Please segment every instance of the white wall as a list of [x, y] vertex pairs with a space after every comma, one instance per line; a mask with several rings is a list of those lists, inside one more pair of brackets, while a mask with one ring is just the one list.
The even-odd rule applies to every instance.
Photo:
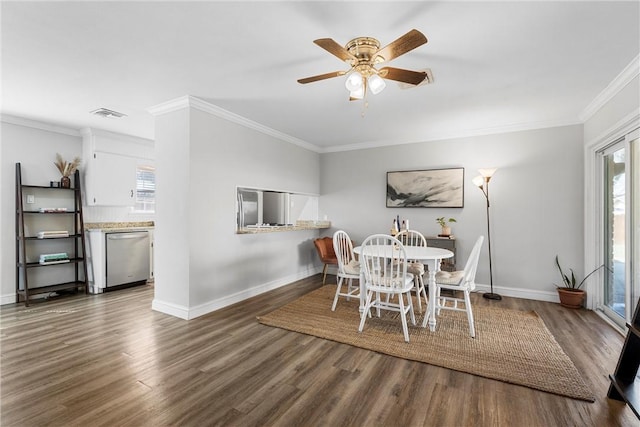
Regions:
[[[60, 175], [54, 164], [56, 153], [60, 153], [64, 159], [70, 160], [77, 156], [82, 158], [82, 138], [79, 130], [72, 129], [11, 116], [3, 116], [0, 123], [1, 153], [1, 174], [0, 187], [2, 203], [0, 207], [1, 222], [0, 235], [0, 304], [15, 303], [15, 162], [21, 162], [23, 183], [48, 186], [50, 181], [60, 180]], [[120, 222], [153, 220], [155, 215], [132, 213], [129, 207], [89, 207], [83, 206], [84, 222]], [[82, 174], [82, 163], [79, 169]]]
[[60, 153], [64, 159], [70, 160], [77, 156], [81, 158], [81, 139], [79, 135], [71, 131], [64, 133], [9, 123], [2, 121], [1, 126], [1, 142], [2, 160], [0, 189], [3, 202], [1, 208], [0, 245], [1, 249], [0, 260], [1, 267], [0, 296], [0, 303], [5, 304], [15, 302], [15, 163], [20, 161], [21, 165], [23, 183], [27, 184], [48, 186], [50, 181], [59, 181], [61, 175], [54, 164], [56, 153]]
[[[362, 150], [321, 154], [321, 216], [326, 213], [333, 222], [329, 233], [343, 228], [359, 243], [369, 234], [388, 231], [396, 214], [409, 219], [411, 227], [429, 235], [436, 235], [440, 229], [434, 219], [440, 216], [455, 217], [457, 221], [452, 228], [457, 239], [458, 267], [462, 268], [477, 236], [486, 233], [486, 208], [484, 196], [471, 182], [478, 168], [497, 167], [497, 171], [490, 183], [491, 216], [494, 288], [499, 294], [554, 301], [558, 301], [554, 284], [558, 279], [554, 264], [555, 254], [559, 254], [565, 265], [572, 266], [579, 274], [582, 264], [583, 233], [582, 148], [583, 134], [581, 125], [561, 127]], [[386, 171], [447, 168], [445, 167], [465, 167], [464, 209], [408, 208], [385, 208]], [[486, 243], [481, 256], [477, 282], [489, 285], [488, 254]]]
[[192, 318], [317, 272], [319, 264], [312, 240], [318, 235], [318, 231], [300, 231], [250, 235], [236, 234], [236, 186], [277, 189], [295, 192], [319, 193], [319, 154], [186, 104], [175, 111], [156, 115], [157, 207], [155, 245], [156, 271], [154, 309], [184, 318]]

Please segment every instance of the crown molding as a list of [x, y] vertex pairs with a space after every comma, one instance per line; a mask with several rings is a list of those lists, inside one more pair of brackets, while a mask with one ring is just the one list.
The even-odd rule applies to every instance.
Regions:
[[81, 137], [81, 133], [76, 129], [66, 127], [62, 126], [21, 117], [4, 114], [1, 114], [0, 121], [5, 123], [27, 127], [67, 135], [78, 137]]
[[558, 127], [577, 125], [582, 125], [583, 123], [577, 119], [573, 120], [562, 120], [539, 122], [521, 123], [489, 128], [480, 128], [451, 132], [434, 133], [430, 135], [426, 135], [418, 141], [405, 141], [401, 142], [395, 141], [377, 141], [346, 145], [328, 147], [321, 152], [324, 153], [349, 151], [384, 147], [400, 145], [420, 143], [440, 141], [490, 135], [516, 132]]
[[607, 129], [600, 134], [589, 141], [584, 145], [588, 149], [594, 151], [602, 145], [614, 141], [614, 140], [623, 136], [632, 131], [640, 128], [640, 108], [636, 108]]
[[603, 91], [598, 94], [586, 108], [580, 113], [579, 118], [583, 123], [588, 120], [627, 85], [632, 80], [640, 74], [640, 55], [638, 55], [623, 69]]
[[166, 114], [175, 111], [189, 107], [189, 99], [192, 98], [188, 95], [180, 97], [150, 107], [146, 109], [149, 113], [155, 116]]
[[268, 127], [229, 111], [196, 97], [190, 95], [186, 95], [146, 109], [151, 114], [156, 116], [187, 108], [193, 108], [224, 119], [229, 121], [254, 130], [311, 151], [319, 153], [321, 150], [318, 146]]

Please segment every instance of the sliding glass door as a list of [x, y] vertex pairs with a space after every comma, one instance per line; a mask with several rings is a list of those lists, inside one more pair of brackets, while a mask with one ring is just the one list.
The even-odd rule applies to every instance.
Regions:
[[611, 319], [622, 327], [631, 316], [640, 295], [640, 138], [640, 131], [636, 130], [600, 151], [601, 159], [602, 196], [601, 247], [602, 260], [607, 269], [604, 273], [604, 279], [597, 306]]
[[626, 193], [626, 151], [624, 141], [620, 141], [603, 153], [604, 191], [604, 239], [604, 263], [607, 268], [604, 282], [603, 303], [608, 315], [618, 322], [624, 324], [625, 316], [626, 293], [625, 278], [625, 253]]

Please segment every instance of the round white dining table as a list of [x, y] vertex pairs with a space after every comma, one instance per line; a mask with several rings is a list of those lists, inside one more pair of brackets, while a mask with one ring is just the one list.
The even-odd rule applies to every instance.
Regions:
[[[436, 289], [435, 282], [436, 272], [440, 270], [440, 264], [442, 260], [455, 256], [450, 250], [440, 248], [419, 246], [404, 246], [408, 260], [415, 260], [420, 261], [429, 266], [428, 271], [429, 296], [428, 307], [430, 331], [435, 331], [436, 323], [435, 305], [436, 297]], [[381, 254], [387, 258], [392, 258], [397, 257], [397, 250], [391, 245], [378, 245], [371, 251], [377, 254]], [[361, 269], [360, 278], [360, 310], [362, 316], [366, 302], [366, 289], [363, 269]], [[360, 256], [364, 255], [362, 246], [358, 246], [354, 248], [354, 252]], [[368, 246], [365, 250], [365, 255], [367, 250], [373, 246]]]

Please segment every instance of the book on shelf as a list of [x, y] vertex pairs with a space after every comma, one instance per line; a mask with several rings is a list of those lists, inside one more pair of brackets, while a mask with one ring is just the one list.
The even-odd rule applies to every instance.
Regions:
[[39, 212], [44, 213], [67, 212], [67, 208], [39, 208]]
[[54, 253], [52, 254], [41, 254], [39, 258], [39, 264], [43, 265], [48, 264], [53, 264], [69, 262], [70, 261], [69, 257], [67, 253]]
[[41, 231], [37, 233], [37, 238], [41, 239], [52, 238], [69, 237], [69, 232], [65, 230], [60, 230], [58, 231]]

